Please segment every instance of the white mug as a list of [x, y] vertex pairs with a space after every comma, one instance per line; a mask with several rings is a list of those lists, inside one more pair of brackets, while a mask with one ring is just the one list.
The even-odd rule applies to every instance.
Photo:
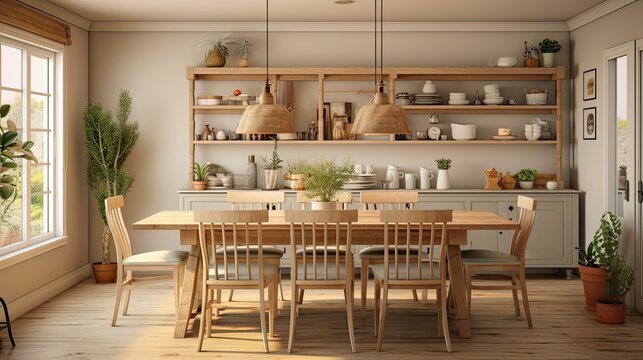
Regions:
[[489, 66], [510, 67], [514, 67], [517, 63], [517, 59], [514, 57], [497, 57], [499, 58], [490, 57], [488, 62]]
[[429, 189], [430, 189], [430, 183], [434, 176], [432, 170], [421, 167], [420, 168], [420, 188], [424, 190]]
[[417, 175], [413, 173], [408, 173], [406, 174], [405, 175], [405, 188], [408, 189], [415, 189], [416, 187], [416, 183]]
[[362, 164], [354, 164], [354, 172], [359, 175], [360, 174], [362, 174], [364, 169]]
[[374, 166], [370, 164], [363, 164], [363, 168], [364, 174], [373, 174], [374, 172]]

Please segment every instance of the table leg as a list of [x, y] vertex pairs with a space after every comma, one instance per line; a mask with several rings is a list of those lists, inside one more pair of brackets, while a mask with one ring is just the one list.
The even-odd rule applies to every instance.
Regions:
[[[192, 314], [192, 309], [198, 282], [198, 276], [200, 264], [200, 247], [197, 245], [191, 245], [190, 252], [184, 273], [183, 283], [181, 291], [180, 302], [175, 325], [174, 338], [184, 338], [186, 335], [188, 324]], [[182, 231], [180, 236], [184, 237], [184, 232]]]
[[[471, 338], [471, 331], [466, 294], [464, 274], [463, 268], [461, 260], [460, 247], [459, 245], [449, 245], [447, 250], [448, 254], [449, 276], [455, 309], [456, 322], [458, 327], [459, 335], [462, 338]], [[449, 232], [450, 237], [461, 235], [462, 234], [450, 234], [453, 232]], [[466, 236], [466, 231], [464, 231], [464, 236]]]

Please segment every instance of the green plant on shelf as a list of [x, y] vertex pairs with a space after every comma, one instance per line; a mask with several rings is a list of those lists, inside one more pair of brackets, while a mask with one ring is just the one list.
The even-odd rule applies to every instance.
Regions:
[[452, 159], [445, 158], [441, 158], [436, 160], [435, 161], [439, 170], [449, 170], [452, 165]]
[[546, 38], [541, 42], [539, 43], [540, 53], [558, 53], [561, 49], [561, 47], [558, 41]]
[[536, 169], [528, 168], [524, 168], [517, 172], [516, 175], [518, 181], [527, 182], [531, 181], [535, 181], [537, 175], [537, 171]]
[[200, 181], [198, 182], [206, 181], [206, 178], [209, 173], [210, 168], [212, 163], [208, 162], [203, 164], [199, 164], [198, 162], [194, 162], [194, 171], [191, 173], [195, 176], [193, 176], [193, 181]]
[[340, 165], [334, 161], [321, 158], [312, 163], [307, 163], [302, 170], [308, 177], [305, 182], [306, 196], [312, 199], [316, 199], [321, 202], [329, 202], [334, 198], [336, 193], [343, 187], [346, 182], [357, 178], [357, 174], [355, 174], [353, 162], [346, 158]]
[[281, 163], [284, 161], [279, 157], [279, 155], [277, 151], [277, 143], [278, 139], [274, 138], [274, 144], [272, 154], [270, 158], [267, 157], [263, 155], [262, 154], [261, 158], [264, 163], [262, 167], [263, 169], [268, 170], [274, 170], [281, 169], [282, 167]]

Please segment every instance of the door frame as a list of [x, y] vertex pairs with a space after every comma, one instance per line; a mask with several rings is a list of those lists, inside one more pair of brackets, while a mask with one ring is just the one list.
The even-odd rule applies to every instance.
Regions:
[[[635, 249], [635, 282], [634, 286], [635, 290], [635, 309], [639, 311], [643, 311], [643, 246], [642, 242], [643, 236], [643, 209], [642, 204], [638, 203], [639, 212], [637, 218]], [[634, 72], [635, 76], [635, 96], [634, 107], [635, 119], [639, 125], [643, 124], [643, 39], [635, 40]], [[636, 153], [639, 157], [636, 164], [643, 168], [643, 146], [641, 143], [643, 140], [643, 133], [642, 135], [643, 125], [637, 132], [637, 151]], [[638, 173], [637, 186], [643, 179], [643, 171], [639, 170]]]

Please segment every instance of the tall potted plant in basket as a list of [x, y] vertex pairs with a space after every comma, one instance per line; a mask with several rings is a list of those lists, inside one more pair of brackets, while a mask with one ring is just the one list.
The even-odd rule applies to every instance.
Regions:
[[126, 195], [134, 180], [123, 167], [125, 161], [135, 145], [139, 136], [137, 123], [129, 123], [128, 119], [131, 112], [132, 99], [127, 90], [120, 90], [116, 114], [116, 119], [112, 119], [112, 114], [104, 110], [100, 103], [90, 103], [83, 114], [85, 133], [85, 141], [88, 152], [87, 181], [96, 201], [101, 219], [103, 223], [102, 244], [102, 258], [100, 262], [92, 264], [94, 276], [98, 283], [108, 283], [113, 282], [116, 276], [116, 263], [112, 263], [109, 248], [112, 237], [107, 222], [104, 202], [106, 198], [118, 195]]
[[277, 139], [275, 136], [273, 150], [270, 158], [263, 155], [261, 157], [264, 164], [263, 166], [265, 178], [265, 190], [271, 190], [278, 189], [278, 184], [279, 172], [282, 167], [281, 163], [284, 161], [279, 157], [277, 150]]
[[209, 44], [206, 49], [205, 65], [208, 67], [222, 67], [226, 65], [226, 60], [230, 54], [230, 50], [229, 47], [236, 44], [236, 41], [230, 37], [230, 33], [224, 35], [219, 37], [214, 41]]
[[633, 271], [631, 267], [619, 252], [619, 237], [621, 233], [621, 224], [619, 218], [610, 212], [603, 214], [599, 228], [596, 232], [593, 240], [598, 261], [605, 266], [605, 271], [607, 275], [605, 290], [605, 296], [598, 299], [596, 303], [596, 308], [597, 318], [599, 322], [614, 324], [622, 324], [625, 320], [625, 304], [623, 299], [629, 290], [633, 282], [634, 278]]
[[343, 187], [346, 182], [357, 178], [357, 174], [354, 171], [354, 165], [349, 159], [345, 159], [340, 165], [331, 160], [327, 160], [322, 158], [310, 163], [305, 164], [303, 170], [308, 176], [305, 181], [305, 195], [314, 200], [310, 205], [313, 210], [337, 210], [337, 203], [333, 201], [337, 192]]
[[14, 223], [12, 213], [18, 212], [19, 208], [11, 208], [16, 199], [18, 192], [18, 178], [11, 172], [18, 167], [17, 159], [23, 159], [36, 162], [38, 161], [30, 149], [34, 146], [34, 141], [21, 141], [15, 123], [11, 120], [6, 120], [6, 130], [2, 125], [2, 118], [8, 117], [10, 110], [10, 105], [6, 104], [0, 107], [0, 235], [0, 247], [16, 242], [20, 240], [20, 227]]

